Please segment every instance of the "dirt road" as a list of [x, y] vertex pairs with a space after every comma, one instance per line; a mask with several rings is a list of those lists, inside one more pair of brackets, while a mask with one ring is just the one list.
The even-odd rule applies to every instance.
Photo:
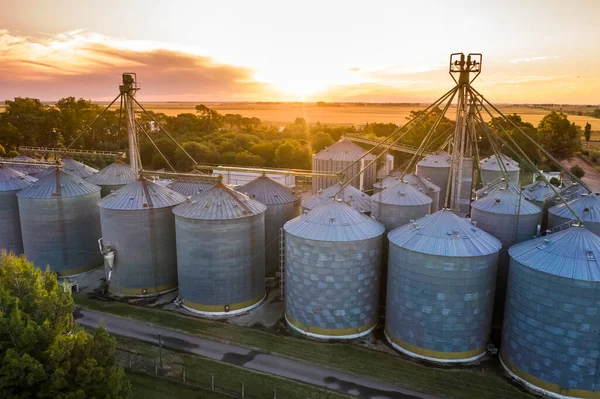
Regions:
[[565, 160], [560, 163], [565, 167], [570, 168], [571, 166], [578, 165], [585, 171], [585, 175], [582, 179], [584, 183], [586, 183], [591, 190], [595, 192], [600, 192], [600, 172], [580, 158], [578, 157], [574, 157], [569, 161]]

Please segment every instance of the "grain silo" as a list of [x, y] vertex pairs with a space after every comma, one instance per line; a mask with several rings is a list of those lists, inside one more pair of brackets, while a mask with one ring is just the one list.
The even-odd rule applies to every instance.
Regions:
[[437, 212], [439, 208], [440, 197], [440, 193], [441, 189], [436, 185], [429, 180], [417, 174], [405, 174], [402, 180], [411, 185], [432, 199], [431, 209], [431, 213]]
[[[581, 194], [579, 198], [569, 202], [569, 206], [583, 222], [585, 228], [600, 236], [600, 194], [595, 193], [589, 194]], [[561, 203], [549, 209], [548, 223], [548, 227], [552, 228], [566, 224], [572, 220], [577, 219], [565, 204]]]
[[86, 179], [86, 180], [101, 187], [101, 193], [103, 198], [112, 192], [117, 190], [132, 182], [136, 181], [136, 176], [131, 167], [119, 160], [118, 160]]
[[307, 336], [324, 339], [349, 339], [359, 337], [369, 333], [377, 324], [379, 317], [380, 270], [381, 254], [384, 229], [382, 225], [340, 201], [330, 200], [328, 203], [290, 221], [285, 224], [285, 282], [286, 322], [295, 330]]
[[[360, 212], [367, 213], [371, 213], [371, 205], [370, 196], [354, 187], [351, 185], [347, 185], [337, 197], [349, 205], [354, 209]], [[342, 186], [342, 183], [337, 183], [301, 201], [301, 205], [304, 210], [311, 210], [330, 201], [335, 194], [339, 191]]]
[[600, 238], [589, 231], [579, 227], [573, 227], [566, 230], [515, 245], [508, 250], [511, 260], [500, 360], [508, 373], [531, 389], [555, 398], [594, 398], [598, 396], [598, 371], [600, 340], [598, 333], [600, 301]]
[[257, 201], [267, 206], [264, 219], [265, 227], [265, 253], [266, 275], [273, 278], [280, 267], [280, 230], [286, 222], [294, 218], [300, 214], [300, 202], [298, 196], [288, 188], [280, 184], [263, 174], [263, 175], [240, 187], [236, 190], [245, 194], [252, 199]]
[[404, 182], [397, 182], [371, 197], [371, 216], [384, 225], [388, 231], [422, 217], [430, 213], [431, 207], [432, 199], [410, 185]]
[[501, 153], [500, 158], [503, 165], [502, 167], [499, 163], [499, 158], [494, 154], [480, 161], [482, 184], [484, 185], [496, 179], [504, 176], [503, 171], [505, 170], [508, 174], [509, 181], [518, 183], [520, 171], [519, 163]]
[[167, 187], [174, 191], [178, 192], [186, 197], [192, 197], [205, 191], [213, 187], [216, 181], [202, 180], [176, 180], [169, 184]]
[[439, 187], [440, 191], [438, 209], [442, 209], [443, 207], [450, 175], [451, 159], [451, 155], [445, 152], [440, 152], [440, 153], [428, 156], [418, 162], [416, 168], [417, 174], [430, 181], [435, 185]]
[[109, 284], [109, 291], [116, 296], [135, 297], [155, 296], [177, 288], [177, 267], [174, 217], [171, 209], [185, 200], [185, 196], [140, 177], [135, 181], [101, 199], [98, 203], [101, 219], [103, 246], [116, 251]]
[[400, 181], [400, 177], [398, 176], [387, 176], [373, 184], [373, 194], [379, 193], [391, 185], [396, 183]]
[[[365, 156], [366, 150], [347, 139], [343, 139], [312, 156], [312, 172], [336, 174], [341, 172], [354, 163], [354, 165], [344, 173], [344, 177], [348, 179], [356, 176], [350, 183], [359, 190], [370, 190], [376, 180], [376, 163], [373, 163], [365, 172], [358, 176], [359, 171], [376, 158], [372, 153]], [[329, 187], [337, 182], [339, 178], [330, 177], [326, 178], [322, 177], [314, 177], [312, 180], [312, 193], [314, 194]]]
[[32, 163], [29, 165], [24, 163], [20, 164], [17, 163], [11, 166], [11, 168], [20, 172], [39, 179], [45, 175], [47, 171], [52, 171], [56, 168], [45, 165], [35, 165], [35, 163], [39, 161], [28, 156], [23, 155], [19, 155], [11, 159], [17, 162], [27, 162]]
[[540, 224], [542, 232], [546, 230], [548, 226], [548, 209], [554, 205], [554, 198], [556, 198], [555, 190], [559, 190], [556, 188], [554, 191], [550, 186], [550, 184], [544, 181], [540, 180], [528, 185], [523, 188], [523, 193], [530, 196], [531, 201], [542, 210], [542, 214]]
[[536, 197], [534, 193], [529, 191], [524, 188], [522, 189], [517, 183], [511, 182], [507, 183], [505, 178], [502, 177], [488, 183], [481, 188], [475, 191], [475, 199], [480, 199], [498, 190], [507, 188], [515, 193], [521, 193], [523, 197], [539, 206], [535, 201]]
[[179, 280], [179, 295], [185, 309], [198, 314], [218, 316], [223, 315], [232, 315], [249, 310], [259, 305], [265, 297], [265, 212], [268, 207], [219, 182], [209, 190], [189, 199], [174, 209], [177, 241], [177, 265]]
[[20, 219], [19, 214], [18, 200], [16, 195], [18, 191], [28, 187], [37, 180], [5, 165], [0, 165], [0, 251], [5, 250], [10, 253], [18, 255], [23, 254], [23, 248]]
[[61, 277], [76, 275], [93, 269], [102, 265], [102, 258], [98, 249], [98, 240], [101, 236], [99, 212], [96, 203], [100, 198], [100, 187], [56, 168], [52, 173], [45, 176], [26, 188], [17, 193], [24, 251], [26, 258], [39, 268], [45, 269], [47, 265]]
[[83, 179], [87, 178], [99, 172], [98, 170], [73, 159], [67, 158], [62, 160], [63, 164], [62, 170]]
[[494, 237], [447, 210], [442, 210], [389, 232], [389, 252], [386, 318], [386, 338], [396, 349], [411, 356], [442, 363], [465, 362], [476, 360], [485, 354], [490, 334], [497, 264], [501, 243]]

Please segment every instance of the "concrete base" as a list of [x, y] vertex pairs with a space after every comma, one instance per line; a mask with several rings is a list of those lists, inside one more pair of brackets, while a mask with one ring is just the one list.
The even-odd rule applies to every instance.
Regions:
[[377, 326], [377, 324], [366, 330], [362, 332], [356, 334], [344, 335], [340, 336], [324, 335], [311, 333], [300, 329], [292, 324], [287, 318], [287, 315], [284, 315], [287, 325], [295, 331], [301, 334], [309, 337], [318, 339], [323, 340], [350, 340], [360, 338], [367, 335], [373, 331]]
[[188, 307], [183, 303], [181, 307], [192, 314], [197, 315], [208, 318], [226, 318], [232, 316], [238, 315], [249, 312], [251, 310], [261, 305], [264, 301], [266, 297], [266, 293], [258, 302], [250, 306], [240, 309], [227, 312], [208, 312], [196, 310]]

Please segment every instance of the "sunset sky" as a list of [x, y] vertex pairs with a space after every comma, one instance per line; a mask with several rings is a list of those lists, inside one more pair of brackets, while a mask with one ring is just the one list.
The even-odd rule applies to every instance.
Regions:
[[0, 99], [29, 96], [51, 101], [69, 95], [97, 100], [109, 100], [116, 96], [121, 72], [136, 72], [142, 85], [139, 97], [144, 101], [320, 101], [428, 102], [450, 89], [452, 82], [447, 73], [448, 56], [453, 52], [480, 52], [484, 54], [483, 73], [474, 85], [496, 103], [555, 103], [600, 104], [600, 0], [413, 1], [280, 1], [196, 1], [106, 0], [102, 1], [62, 0], [0, 0]]

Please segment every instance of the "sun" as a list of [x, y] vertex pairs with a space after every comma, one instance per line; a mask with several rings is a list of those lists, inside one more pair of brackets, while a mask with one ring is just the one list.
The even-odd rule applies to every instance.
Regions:
[[310, 98], [325, 92], [329, 84], [328, 78], [314, 71], [289, 71], [273, 70], [266, 73], [256, 76], [257, 80], [270, 84], [280, 94], [282, 98], [288, 101], [304, 101]]

